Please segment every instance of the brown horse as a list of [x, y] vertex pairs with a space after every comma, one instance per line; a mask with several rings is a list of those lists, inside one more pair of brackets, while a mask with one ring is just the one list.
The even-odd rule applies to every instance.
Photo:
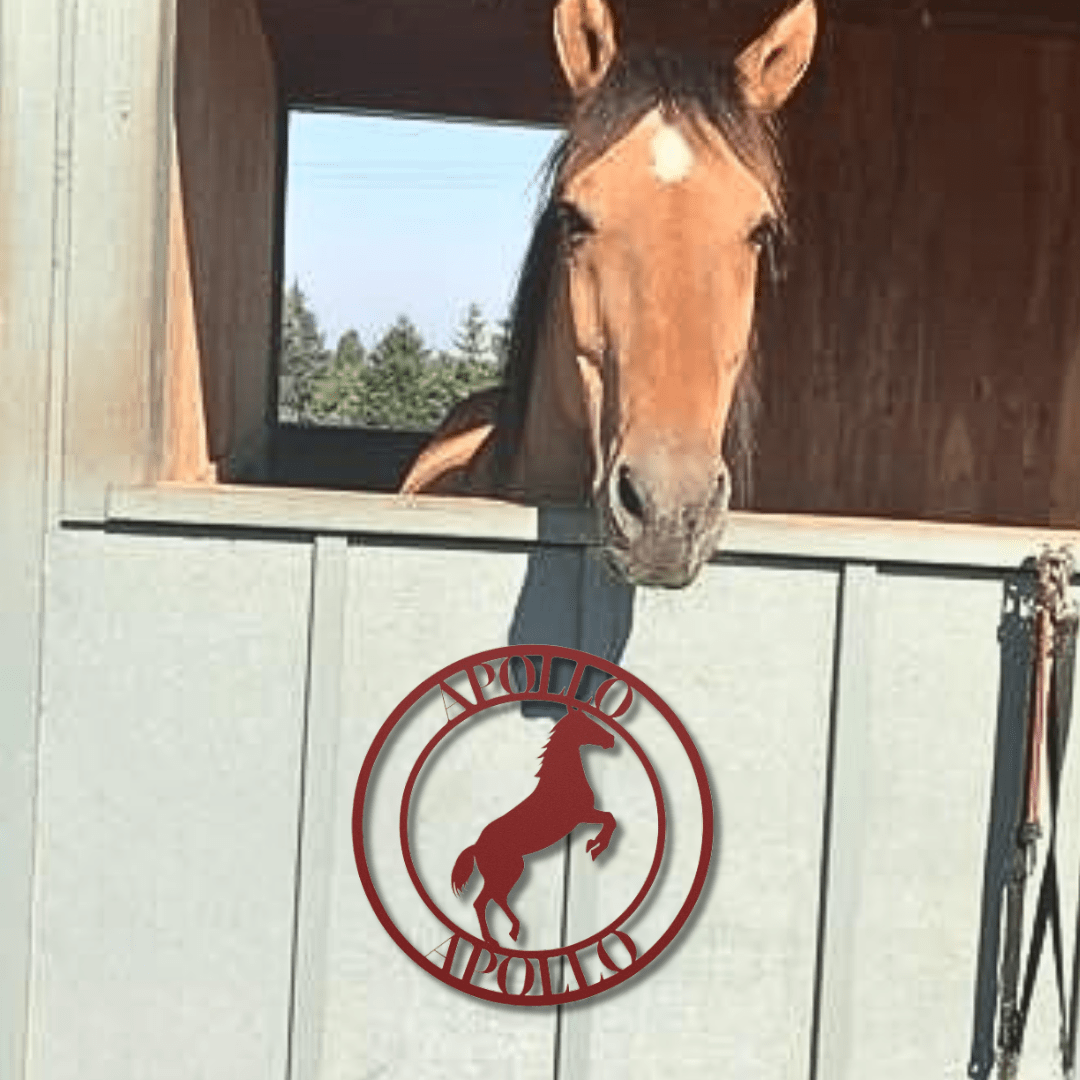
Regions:
[[402, 491], [460, 493], [545, 502], [596, 503], [609, 561], [631, 582], [678, 587], [691, 581], [720, 538], [732, 482], [723, 447], [730, 412], [735, 428], [751, 344], [759, 259], [770, 254], [783, 222], [774, 115], [799, 81], [812, 54], [817, 22], [814, 0], [803, 0], [783, 13], [764, 34], [726, 63], [717, 57], [647, 48], [617, 49], [613, 14], [605, 0], [559, 0], [554, 10], [554, 44], [575, 101], [567, 132], [549, 163], [550, 190], [524, 264], [512, 312], [509, 359], [502, 386], [460, 404], [413, 463]]
[[521, 803], [483, 828], [475, 844], [466, 848], [454, 863], [451, 881], [455, 893], [460, 895], [476, 867], [483, 878], [483, 885], [474, 903], [483, 939], [494, 942], [487, 923], [486, 911], [493, 900], [511, 920], [511, 938], [517, 942], [521, 922], [509, 906], [508, 896], [524, 871], [524, 856], [543, 850], [565, 837], [582, 822], [602, 825], [600, 833], [584, 845], [594, 860], [606, 849], [617, 824], [612, 814], [598, 809], [581, 760], [580, 747], [593, 744], [605, 749], [614, 748], [614, 736], [582, 712], [573, 708], [556, 723], [543, 751], [536, 788]]

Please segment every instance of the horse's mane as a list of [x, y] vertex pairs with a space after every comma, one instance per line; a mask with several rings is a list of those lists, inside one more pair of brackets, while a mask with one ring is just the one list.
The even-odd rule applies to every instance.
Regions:
[[[551, 281], [560, 253], [562, 234], [559, 221], [558, 198], [567, 178], [604, 154], [653, 108], [660, 107], [668, 118], [679, 117], [694, 125], [710, 124], [724, 136], [734, 152], [768, 189], [779, 212], [783, 208], [783, 183], [773, 118], [746, 108], [738, 88], [733, 51], [725, 55], [633, 46], [617, 54], [600, 86], [576, 105], [563, 138], [556, 145], [541, 170], [542, 192], [533, 236], [521, 268], [511, 310], [507, 360], [503, 374], [503, 393], [495, 444], [496, 469], [507, 469], [523, 426], [537, 352], [548, 314]], [[754, 339], [733, 400], [725, 438], [725, 452], [741, 495], [748, 495], [757, 397], [752, 365]]]
[[536, 776], [539, 777], [543, 768], [545, 760], [552, 746], [552, 743], [555, 739], [559, 724], [569, 717], [570, 713], [568, 712], [554, 723], [543, 746], [540, 754], [538, 758], [539, 766]]
[[551, 730], [538, 758], [539, 764], [539, 768], [535, 776], [539, 777], [544, 768], [544, 764], [548, 754], [553, 748], [553, 743], [557, 742], [560, 725], [569, 720], [575, 710], [569, 710], [560, 718], [554, 723]]

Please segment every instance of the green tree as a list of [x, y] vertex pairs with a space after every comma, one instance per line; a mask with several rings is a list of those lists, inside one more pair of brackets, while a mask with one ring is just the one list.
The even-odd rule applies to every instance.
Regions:
[[458, 401], [499, 381], [500, 365], [489, 343], [478, 304], [469, 306], [452, 353], [432, 353], [414, 324], [403, 314], [367, 353], [355, 329], [342, 334], [333, 352], [328, 350], [316, 318], [298, 284], [294, 283], [286, 294], [283, 310], [280, 416], [286, 421], [431, 431]]
[[362, 422], [372, 427], [393, 427], [414, 430], [426, 430], [436, 425], [444, 411], [437, 372], [438, 367], [417, 328], [406, 316], [401, 315], [372, 349], [365, 375], [366, 400]]
[[358, 333], [355, 329], [349, 329], [340, 336], [335, 352], [335, 363], [341, 366], [352, 366], [359, 367], [365, 361], [365, 351]]
[[283, 303], [282, 315], [279, 411], [283, 420], [306, 424], [316, 419], [314, 407], [320, 381], [325, 375], [330, 363], [330, 355], [326, 348], [324, 336], [318, 325], [318, 321], [298, 283], [294, 281], [287, 291]]
[[325, 373], [317, 382], [311, 411], [322, 422], [342, 425], [362, 419], [366, 406], [366, 378], [365, 367], [366, 355], [357, 330], [349, 329], [340, 336], [330, 364]]
[[453, 344], [454, 350], [459, 358], [467, 362], [480, 363], [489, 359], [490, 354], [488, 349], [486, 328], [479, 305], [474, 302], [469, 305]]
[[425, 344], [419, 330], [406, 315], [399, 315], [396, 321], [383, 335], [370, 354], [370, 363], [374, 367], [423, 364], [430, 356], [430, 351]]
[[473, 393], [497, 384], [500, 380], [500, 353], [506, 353], [508, 324], [505, 319], [498, 324], [498, 329], [494, 335], [489, 333], [482, 318], [479, 304], [470, 303], [454, 341], [454, 355], [448, 358], [442, 373], [440, 400], [445, 401], [447, 410], [454, 404]]

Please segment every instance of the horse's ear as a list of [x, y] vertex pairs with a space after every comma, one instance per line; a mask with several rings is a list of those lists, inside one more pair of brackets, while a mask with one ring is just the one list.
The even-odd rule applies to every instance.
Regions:
[[800, 81], [811, 59], [817, 32], [817, 12], [814, 0], [802, 0], [777, 18], [767, 31], [739, 54], [735, 65], [744, 99], [755, 110], [769, 114], [782, 106]]
[[614, 22], [607, 0], [558, 0], [554, 12], [554, 41], [561, 65], [569, 86], [575, 97], [579, 97], [593, 90], [603, 79], [616, 53]]

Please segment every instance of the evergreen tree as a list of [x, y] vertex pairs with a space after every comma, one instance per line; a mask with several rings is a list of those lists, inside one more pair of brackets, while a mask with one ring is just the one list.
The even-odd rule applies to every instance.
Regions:
[[323, 378], [318, 381], [315, 391], [312, 410], [320, 421], [339, 424], [345, 424], [358, 421], [363, 417], [366, 407], [365, 352], [358, 333], [353, 329], [348, 329], [339, 339], [332, 361]]
[[369, 360], [373, 367], [422, 364], [429, 358], [430, 354], [418, 329], [407, 316], [401, 314], [372, 350]]
[[335, 352], [335, 364], [345, 367], [360, 367], [365, 361], [365, 352], [358, 333], [355, 329], [349, 329], [340, 336]]
[[330, 358], [316, 317], [298, 283], [294, 281], [284, 297], [282, 320], [280, 378], [280, 411], [282, 419], [303, 424], [312, 422], [315, 418], [313, 408], [319, 382], [329, 368]]
[[401, 315], [370, 351], [366, 352], [355, 329], [342, 334], [333, 352], [327, 349], [316, 318], [297, 283], [288, 290], [283, 307], [280, 417], [285, 421], [412, 430], [433, 430], [455, 404], [473, 392], [498, 383], [500, 366], [489, 344], [478, 304], [470, 304], [452, 353], [432, 354], [413, 322]]
[[463, 361], [474, 363], [482, 363], [489, 359], [486, 330], [480, 307], [474, 302], [469, 305], [457, 335], [454, 340], [454, 350]]
[[437, 376], [437, 368], [417, 328], [406, 316], [401, 315], [371, 351], [365, 380], [367, 393], [363, 421], [367, 426], [423, 430], [429, 429], [437, 423], [443, 411]]

